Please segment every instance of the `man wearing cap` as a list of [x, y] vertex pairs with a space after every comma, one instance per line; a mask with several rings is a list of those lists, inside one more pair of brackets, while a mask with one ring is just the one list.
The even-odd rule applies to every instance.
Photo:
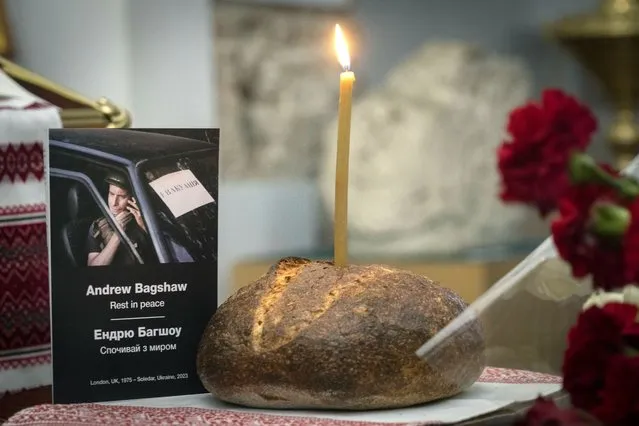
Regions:
[[[109, 184], [107, 201], [109, 208], [115, 219], [121, 226], [144, 261], [149, 248], [148, 237], [143, 219], [126, 179], [118, 174], [111, 174], [104, 180]], [[139, 263], [133, 255], [126, 247], [122, 247], [123, 243], [112, 228], [106, 218], [102, 217], [95, 220], [91, 225], [87, 243], [88, 253], [87, 266], [118, 265], [130, 265]]]

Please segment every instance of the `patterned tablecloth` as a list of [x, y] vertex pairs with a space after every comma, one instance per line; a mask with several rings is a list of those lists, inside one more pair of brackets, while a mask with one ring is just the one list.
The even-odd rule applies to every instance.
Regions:
[[46, 235], [46, 196], [44, 180], [43, 141], [48, 140], [48, 129], [62, 127], [57, 107], [27, 99], [0, 98], [0, 398], [4, 392], [14, 392], [51, 384], [49, 311], [48, 257]]
[[170, 425], [227, 425], [282, 426], [334, 425], [345, 426], [462, 424], [508, 424], [539, 395], [561, 395], [561, 378], [554, 376], [518, 370], [487, 368], [478, 382], [467, 391], [456, 397], [421, 406], [402, 409], [359, 412], [293, 411], [249, 409], [228, 405], [215, 400], [209, 395], [197, 395], [118, 402], [105, 404], [39, 405], [18, 412], [6, 422], [5, 426], [32, 425]]

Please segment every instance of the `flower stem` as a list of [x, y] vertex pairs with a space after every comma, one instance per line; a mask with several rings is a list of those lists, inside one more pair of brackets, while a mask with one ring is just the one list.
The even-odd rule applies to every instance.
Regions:
[[617, 177], [610, 174], [594, 161], [592, 157], [582, 152], [576, 152], [571, 155], [569, 163], [569, 171], [572, 181], [577, 184], [586, 183], [597, 183], [604, 184], [615, 189], [622, 197], [626, 198], [633, 199], [639, 196], [639, 183], [634, 179], [630, 177]]
[[616, 187], [618, 192], [623, 196], [630, 199], [633, 199], [639, 196], [639, 183], [635, 180], [631, 178], [625, 177], [620, 178], [616, 179]]

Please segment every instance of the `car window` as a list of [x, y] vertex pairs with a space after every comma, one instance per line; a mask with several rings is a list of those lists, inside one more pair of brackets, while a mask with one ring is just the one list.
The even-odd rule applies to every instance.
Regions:
[[143, 186], [153, 205], [160, 229], [175, 259], [179, 262], [217, 260], [217, 201], [214, 196], [217, 192], [217, 156], [215, 150], [206, 150], [147, 161], [141, 167], [140, 172], [142, 180], [147, 184]]
[[[64, 170], [70, 170], [82, 173], [90, 179], [92, 184], [96, 187], [103, 200], [108, 203], [109, 185], [104, 178], [115, 172], [126, 178], [127, 183], [131, 183], [127, 169], [123, 166], [108, 159], [99, 156], [65, 150], [52, 144], [49, 155], [51, 167], [55, 167]], [[158, 255], [155, 244], [154, 244], [144, 236], [139, 235], [135, 234], [142, 239], [144, 244], [138, 250], [143, 259], [143, 263], [154, 263], [158, 262]], [[145, 217], [142, 206], [138, 206], [141, 212], [141, 222], [148, 231], [150, 227]], [[134, 187], [130, 186], [129, 191], [134, 199], [138, 200]]]
[[89, 177], [81, 173], [57, 169], [52, 167], [50, 181], [50, 200], [56, 200], [50, 204], [51, 250], [52, 261], [57, 264], [78, 267], [88, 266], [89, 253], [96, 250], [105, 239], [115, 236], [120, 239], [120, 246], [114, 259], [115, 263], [121, 262], [129, 264], [143, 263], [142, 255], [129, 236], [123, 236], [115, 222], [115, 218], [108, 208], [107, 204]]

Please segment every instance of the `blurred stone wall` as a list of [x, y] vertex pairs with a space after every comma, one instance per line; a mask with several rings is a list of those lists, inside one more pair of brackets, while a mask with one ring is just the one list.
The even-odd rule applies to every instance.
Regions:
[[343, 12], [300, 7], [290, 7], [255, 5], [233, 1], [216, 1], [215, 18], [216, 63], [218, 67], [218, 107], [221, 132], [221, 177], [231, 179], [270, 178], [312, 178], [316, 176], [322, 134], [327, 122], [336, 114], [339, 84], [339, 70], [333, 47], [334, 26], [336, 22], [343, 22]]

